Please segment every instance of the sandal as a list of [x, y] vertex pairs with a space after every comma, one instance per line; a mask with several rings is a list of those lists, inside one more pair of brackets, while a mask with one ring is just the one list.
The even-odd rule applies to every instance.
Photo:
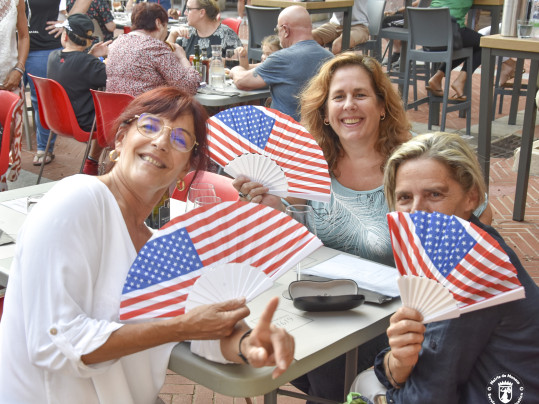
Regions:
[[435, 89], [429, 86], [425, 86], [426, 91], [437, 97], [443, 97], [443, 90], [441, 89]]
[[45, 157], [45, 152], [39, 149], [34, 157], [33, 162], [34, 167], [35, 166], [40, 166], [43, 162], [44, 158], [45, 160], [45, 165], [51, 163], [54, 158], [55, 157], [53, 153], [49, 152], [48, 152]]

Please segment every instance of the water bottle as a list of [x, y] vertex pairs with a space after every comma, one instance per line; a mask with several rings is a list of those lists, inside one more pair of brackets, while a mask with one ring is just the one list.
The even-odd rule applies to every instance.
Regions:
[[225, 76], [224, 63], [222, 57], [222, 49], [221, 45], [211, 45], [212, 49], [212, 56], [210, 62], [210, 68], [209, 72], [210, 82], [209, 84], [214, 88], [224, 88], [225, 84]]

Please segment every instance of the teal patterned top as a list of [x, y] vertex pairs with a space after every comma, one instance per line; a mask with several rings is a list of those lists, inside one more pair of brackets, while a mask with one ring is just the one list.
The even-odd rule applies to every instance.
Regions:
[[386, 216], [389, 211], [382, 186], [369, 191], [356, 191], [345, 187], [332, 177], [331, 182], [332, 191], [330, 203], [311, 201], [307, 202], [314, 208], [317, 235], [325, 246], [358, 256], [387, 265], [394, 266], [394, 262]]

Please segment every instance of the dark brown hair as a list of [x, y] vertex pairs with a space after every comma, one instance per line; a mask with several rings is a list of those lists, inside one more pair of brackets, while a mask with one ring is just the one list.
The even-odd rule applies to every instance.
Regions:
[[139, 29], [151, 32], [156, 30], [157, 28], [155, 21], [156, 19], [160, 20], [162, 24], [168, 24], [168, 16], [166, 10], [159, 4], [146, 2], [136, 3], [133, 8], [131, 18], [132, 30], [137, 30]]

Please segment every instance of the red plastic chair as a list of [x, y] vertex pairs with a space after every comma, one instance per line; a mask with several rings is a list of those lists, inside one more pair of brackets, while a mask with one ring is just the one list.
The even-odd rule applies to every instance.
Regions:
[[16, 105], [19, 99], [19, 97], [13, 93], [5, 90], [0, 90], [0, 121], [3, 127], [3, 134], [0, 146], [0, 175], [4, 174], [7, 170], [9, 165], [10, 139], [11, 128], [13, 113]]
[[[232, 179], [218, 174], [206, 171], [200, 171], [195, 179], [195, 182], [210, 183], [214, 185], [216, 196], [221, 198], [222, 202], [229, 201], [235, 201], [239, 200], [239, 195], [237, 190], [232, 185]], [[183, 191], [179, 191], [176, 187], [171, 197], [181, 201], [186, 201], [188, 192], [194, 176], [195, 171], [191, 171], [184, 177], [185, 187]]]
[[221, 23], [226, 25], [232, 29], [236, 34], [239, 34], [239, 30], [241, 23], [241, 19], [237, 18], [226, 18], [222, 20]]
[[114, 122], [134, 98], [132, 95], [121, 93], [104, 92], [91, 89], [95, 110], [96, 128], [95, 126], [96, 138], [100, 146], [104, 148], [113, 146], [115, 134], [111, 132], [112, 126]]
[[[38, 101], [39, 115], [42, 126], [46, 129], [51, 129], [45, 152], [47, 154], [49, 147], [52, 133], [63, 136], [72, 137], [76, 140], [87, 144], [79, 173], [82, 173], [85, 161], [88, 155], [92, 136], [92, 131], [88, 132], [82, 130], [79, 125], [70, 100], [65, 90], [56, 80], [34, 76], [28, 73], [34, 84]], [[39, 185], [44, 167], [45, 158], [43, 160], [37, 182]]]

